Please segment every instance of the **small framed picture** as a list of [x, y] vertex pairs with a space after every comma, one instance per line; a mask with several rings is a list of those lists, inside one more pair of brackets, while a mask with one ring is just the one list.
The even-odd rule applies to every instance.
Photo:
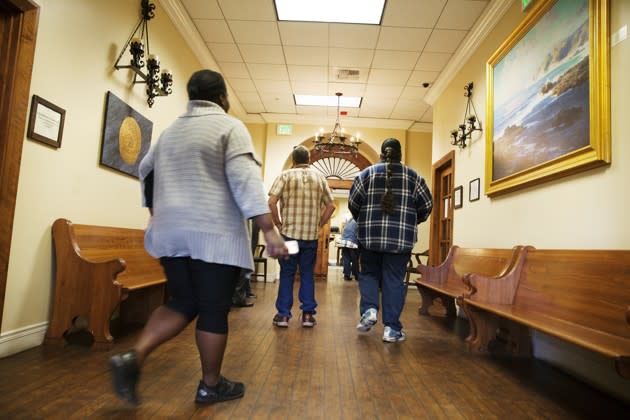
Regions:
[[456, 187], [453, 192], [453, 203], [454, 209], [457, 209], [462, 208], [463, 204], [463, 186], [459, 185], [461, 186]]
[[472, 179], [469, 183], [469, 201], [475, 201], [479, 200], [480, 196], [480, 178]]
[[33, 140], [35, 140], [57, 148], [61, 146], [65, 116], [65, 110], [55, 105], [36, 95], [33, 95], [32, 99], [27, 132], [27, 137]]

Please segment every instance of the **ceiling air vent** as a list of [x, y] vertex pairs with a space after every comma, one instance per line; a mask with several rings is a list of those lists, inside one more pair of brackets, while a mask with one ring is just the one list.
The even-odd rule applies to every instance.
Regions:
[[360, 70], [358, 69], [338, 69], [336, 75], [336, 79], [339, 80], [359, 80], [360, 76]]

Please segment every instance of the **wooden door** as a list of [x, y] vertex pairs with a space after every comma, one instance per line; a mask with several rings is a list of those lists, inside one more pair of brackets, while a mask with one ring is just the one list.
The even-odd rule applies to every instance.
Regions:
[[327, 280], [328, 268], [329, 249], [330, 225], [330, 219], [320, 230], [318, 241], [317, 255], [314, 272], [314, 276], [315, 280]]
[[433, 165], [433, 186], [432, 190], [434, 206], [433, 209], [430, 230], [430, 241], [429, 264], [435, 266], [444, 261], [452, 245], [453, 237], [453, 206], [454, 162], [454, 152], [451, 151]]
[[0, 0], [0, 160], [0, 325], [1, 325], [6, 284], [18, 182], [27, 111], [31, 77], [38, 23], [39, 6], [30, 0]]

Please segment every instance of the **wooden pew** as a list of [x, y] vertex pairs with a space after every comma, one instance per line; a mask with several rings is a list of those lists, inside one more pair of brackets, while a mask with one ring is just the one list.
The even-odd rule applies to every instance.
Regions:
[[603, 355], [613, 360], [617, 373], [624, 378], [630, 378], [630, 251], [622, 250], [542, 250], [526, 247], [512, 268], [500, 278], [490, 278], [475, 274], [467, 275], [464, 280], [471, 290], [463, 297], [464, 309], [471, 323], [471, 335], [467, 340], [470, 350], [475, 353], [487, 353], [489, 342], [498, 337], [504, 339], [513, 355], [531, 355], [531, 339], [528, 328], [534, 329]]
[[[160, 262], [144, 250], [144, 230], [75, 224], [65, 219], [59, 219], [54, 222], [52, 229], [55, 252], [55, 291], [51, 318], [44, 343], [48, 345], [63, 345], [66, 332], [86, 328], [94, 337], [93, 349], [105, 350], [111, 348], [113, 338], [110, 332], [110, 321], [115, 311], [119, 309], [121, 324], [143, 324], [154, 309], [164, 302], [166, 281]], [[80, 321], [88, 324], [79, 326]]]
[[462, 278], [468, 273], [473, 272], [489, 276], [500, 276], [509, 269], [515, 260], [522, 247], [518, 246], [510, 249], [464, 248], [453, 246], [443, 263], [436, 267], [420, 264], [411, 271], [422, 275], [414, 280], [422, 299], [422, 304], [418, 311], [422, 315], [429, 315], [429, 308], [433, 303], [434, 299], [440, 298], [447, 311], [447, 316], [456, 316], [456, 310], [454, 300], [460, 297], [469, 290], [463, 282]]

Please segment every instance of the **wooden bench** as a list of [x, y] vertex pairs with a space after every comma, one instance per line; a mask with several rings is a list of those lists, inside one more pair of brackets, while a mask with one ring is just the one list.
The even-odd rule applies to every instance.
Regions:
[[54, 222], [52, 229], [55, 252], [55, 291], [51, 318], [44, 343], [48, 345], [64, 345], [65, 335], [70, 331], [84, 328], [94, 336], [93, 348], [103, 350], [111, 348], [113, 338], [110, 332], [110, 320], [118, 309], [122, 324], [143, 324], [154, 309], [164, 302], [166, 281], [160, 262], [144, 250], [144, 230], [75, 224], [65, 219], [59, 219]]
[[510, 249], [462, 248], [453, 245], [443, 263], [436, 267], [420, 264], [411, 271], [422, 275], [414, 280], [422, 299], [422, 304], [418, 311], [422, 315], [429, 315], [429, 309], [435, 299], [440, 298], [447, 312], [447, 316], [456, 316], [456, 311], [454, 300], [460, 297], [469, 290], [462, 280], [467, 273], [475, 272], [488, 276], [501, 276], [511, 267], [522, 247], [518, 246]]
[[508, 344], [508, 348], [514, 355], [531, 355], [531, 341], [529, 327], [608, 357], [614, 362], [617, 373], [624, 378], [630, 378], [630, 251], [620, 250], [542, 250], [526, 247], [510, 270], [499, 278], [490, 278], [476, 274], [467, 275], [464, 280], [471, 290], [463, 298], [464, 309], [471, 323], [471, 334], [467, 340], [470, 350], [475, 353], [487, 353], [490, 341], [498, 337]]

